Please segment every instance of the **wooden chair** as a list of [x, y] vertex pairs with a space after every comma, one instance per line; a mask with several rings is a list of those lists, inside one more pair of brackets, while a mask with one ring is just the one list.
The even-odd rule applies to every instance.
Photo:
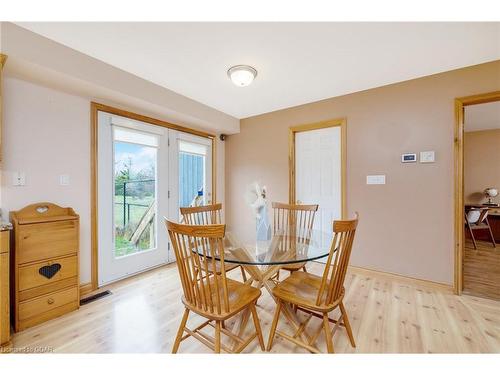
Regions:
[[[324, 331], [328, 352], [333, 354], [334, 348], [332, 337], [339, 325], [345, 327], [352, 346], [355, 347], [355, 341], [343, 301], [345, 290], [343, 285], [346, 274], [358, 220], [357, 212], [355, 220], [335, 221], [333, 225], [334, 237], [322, 277], [300, 271], [292, 273], [290, 277], [284, 280], [273, 289], [273, 294], [278, 302], [271, 328], [267, 349], [269, 351], [272, 347], [275, 334], [300, 346], [314, 353], [319, 353], [315, 343], [322, 330]], [[296, 306], [298, 310], [308, 313], [308, 318], [299, 324], [295, 322], [291, 325], [296, 329], [295, 335], [291, 336], [277, 330], [277, 326], [281, 311], [283, 310], [288, 319], [290, 305]], [[305, 329], [312, 317], [320, 318], [323, 322], [311, 337], [305, 335]], [[341, 316], [336, 320], [329, 317], [328, 313], [338, 308], [340, 309]], [[334, 329], [330, 330], [330, 322], [335, 324]], [[306, 336], [306, 341], [302, 340], [302, 336]]]
[[477, 250], [477, 246], [476, 241], [474, 235], [474, 230], [480, 230], [487, 229], [489, 232], [493, 246], [496, 249], [496, 244], [487, 216], [488, 216], [489, 208], [485, 207], [471, 207], [465, 214], [465, 221], [466, 225], [469, 230], [473, 243], [475, 249]]
[[[185, 309], [171, 353], [176, 353], [179, 347], [180, 342], [191, 336], [195, 338], [218, 353], [222, 350], [231, 353], [241, 351], [257, 336], [261, 347], [264, 351], [264, 344], [260, 325], [255, 305], [262, 292], [258, 289], [226, 277], [226, 273], [224, 265], [224, 243], [225, 225], [212, 225], [202, 226], [184, 225], [165, 221], [177, 261], [177, 266], [183, 290], [183, 295], [182, 299]], [[249, 338], [244, 339], [225, 328], [225, 321], [244, 309], [249, 309], [253, 317], [255, 332]], [[190, 312], [197, 314], [207, 319], [207, 320], [192, 330], [185, 326]], [[221, 333], [226, 335], [237, 344], [233, 350], [221, 343]], [[220, 256], [220, 273], [210, 272], [210, 268], [215, 269], [215, 256]], [[209, 325], [215, 329], [215, 338], [201, 330]], [[196, 250], [202, 251], [201, 256]]]
[[[285, 235], [290, 234], [302, 237], [307, 242], [310, 238], [314, 222], [315, 215], [319, 205], [297, 205], [274, 202], [272, 203], [273, 213], [273, 234], [282, 231]], [[300, 262], [302, 263], [290, 264], [281, 268], [292, 273], [301, 269], [306, 272], [306, 262]], [[279, 281], [279, 270], [276, 277]], [[296, 233], [289, 233], [293, 231]]]
[[[189, 225], [204, 225], [221, 224], [221, 218], [222, 204], [218, 203], [218, 204], [190, 207], [180, 207], [180, 212], [182, 216], [182, 222]], [[225, 270], [226, 272], [230, 271], [239, 267], [242, 275], [243, 281], [247, 280], [245, 272], [242, 266], [235, 264], [225, 264]], [[219, 262], [216, 262], [216, 267], [215, 269], [217, 273], [220, 273], [220, 266]], [[213, 272], [213, 269], [210, 269], [210, 272]]]

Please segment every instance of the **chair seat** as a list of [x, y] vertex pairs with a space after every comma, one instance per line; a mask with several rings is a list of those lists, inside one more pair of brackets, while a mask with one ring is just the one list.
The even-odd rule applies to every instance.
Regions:
[[[212, 312], [210, 310], [206, 311], [201, 307], [193, 305], [186, 301], [184, 297], [181, 298], [184, 305], [199, 314], [209, 319], [225, 320], [235, 314], [249, 306], [250, 304], [255, 302], [261, 295], [261, 290], [251, 286], [228, 278], [227, 282], [229, 305], [229, 312], [222, 311], [218, 314], [216, 311]], [[217, 300], [217, 289], [214, 280], [210, 279], [210, 287], [212, 300]], [[219, 296], [223, 297], [222, 285], [219, 285]]]
[[[291, 276], [284, 280], [273, 289], [273, 294], [280, 299], [286, 302], [301, 306], [314, 311], [325, 312], [333, 310], [338, 304], [337, 300], [331, 304], [316, 305], [316, 301], [319, 289], [323, 278], [306, 272], [298, 271], [291, 274]], [[345, 293], [343, 288], [342, 295]]]
[[306, 262], [302, 262], [300, 263], [288, 264], [285, 266], [281, 268], [288, 271], [296, 271], [302, 269], [306, 264]]
[[478, 224], [470, 224], [470, 228], [474, 230], [477, 229], [487, 229], [489, 228], [488, 224], [484, 223], [480, 223]]

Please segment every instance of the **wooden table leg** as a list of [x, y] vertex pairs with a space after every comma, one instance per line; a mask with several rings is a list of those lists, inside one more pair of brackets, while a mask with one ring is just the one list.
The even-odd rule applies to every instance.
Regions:
[[[256, 266], [243, 265], [245, 271], [249, 273], [250, 276], [245, 283], [251, 286], [254, 282], [256, 283], [255, 287], [260, 289], [265, 288], [273, 298], [276, 302], [276, 299], [272, 293], [272, 289], [274, 288], [275, 284], [270, 280], [274, 275], [282, 266], [277, 265], [271, 266], [267, 269], [263, 271]], [[246, 309], [240, 313], [240, 318], [236, 322], [232, 330], [236, 334], [240, 337], [242, 337], [248, 323], [250, 315], [249, 309]], [[235, 341], [233, 349], [237, 347], [238, 343]]]

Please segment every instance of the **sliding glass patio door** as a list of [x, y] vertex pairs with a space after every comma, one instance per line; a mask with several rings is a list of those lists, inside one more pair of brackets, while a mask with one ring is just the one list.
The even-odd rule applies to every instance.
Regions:
[[175, 260], [173, 255], [164, 223], [164, 217], [174, 221], [180, 221], [179, 206], [211, 203], [212, 189], [212, 157], [211, 140], [162, 127], [99, 111], [98, 119], [98, 282], [100, 286], [116, 281]]

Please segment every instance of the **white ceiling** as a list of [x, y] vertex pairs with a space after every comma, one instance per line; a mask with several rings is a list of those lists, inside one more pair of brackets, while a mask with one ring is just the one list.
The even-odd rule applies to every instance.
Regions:
[[464, 127], [466, 132], [478, 131], [492, 129], [500, 129], [500, 101], [496, 101], [498, 102], [487, 103], [469, 106], [465, 107], [465, 112]]
[[[19, 23], [19, 25], [58, 42], [238, 118], [242, 118], [440, 72], [500, 59], [500, 23], [127, 23]], [[227, 68], [239, 64], [253, 65], [258, 71], [258, 77], [252, 85], [244, 88], [234, 86], [226, 75]]]

